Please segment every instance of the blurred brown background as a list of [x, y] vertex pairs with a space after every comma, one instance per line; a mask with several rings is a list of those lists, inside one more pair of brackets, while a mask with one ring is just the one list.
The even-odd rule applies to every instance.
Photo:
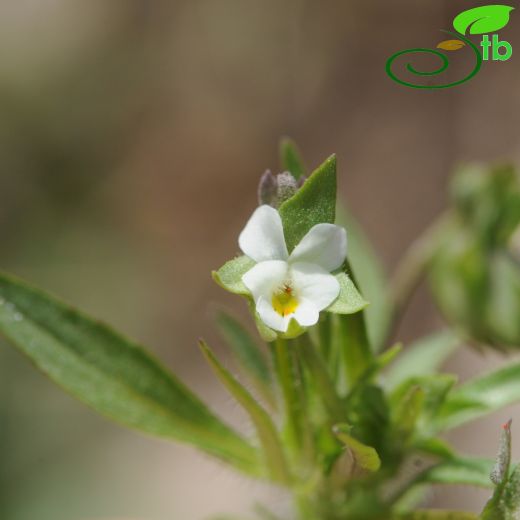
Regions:
[[[256, 181], [265, 168], [276, 170], [278, 136], [288, 134], [297, 140], [311, 167], [333, 152], [339, 154], [340, 192], [369, 235], [390, 272], [406, 246], [444, 206], [449, 173], [458, 161], [509, 159], [520, 161], [520, 37], [520, 14], [513, 12], [510, 25], [500, 33], [516, 49], [509, 63], [485, 63], [479, 75], [466, 85], [443, 91], [421, 91], [398, 86], [386, 76], [384, 66], [389, 55], [404, 48], [435, 46], [457, 12], [487, 3], [475, 1], [351, 0], [338, 1], [162, 0], [25, 0], [0, 3], [0, 267], [18, 274], [101, 317], [142, 341], [235, 424], [244, 425], [245, 419], [203, 366], [195, 344], [201, 334], [218, 346], [208, 302], [219, 301], [245, 312], [240, 302], [215, 287], [208, 273], [235, 253], [237, 235], [256, 203]], [[59, 391], [3, 342], [0, 346], [0, 519], [5, 520], [76, 520], [125, 518], [153, 520], [197, 520], [218, 512], [246, 511], [257, 498], [284, 509], [284, 497], [234, 475], [191, 449], [144, 437], [107, 422]], [[451, 436], [468, 453], [493, 456], [499, 423], [510, 414], [520, 417], [519, 409], [509, 410]], [[440, 321], [423, 289], [399, 332], [405, 341], [435, 328]], [[436, 506], [480, 508], [488, 492], [437, 489], [429, 499]], [[464, 351], [450, 365], [465, 377], [505, 361]]]

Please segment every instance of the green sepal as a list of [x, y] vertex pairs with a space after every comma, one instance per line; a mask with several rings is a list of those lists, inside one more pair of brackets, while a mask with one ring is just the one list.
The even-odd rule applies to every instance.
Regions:
[[251, 269], [257, 262], [244, 255], [230, 260], [217, 270], [212, 272], [212, 277], [217, 284], [226, 290], [232, 293], [242, 295], [250, 295], [249, 291], [244, 284], [242, 280], [243, 275]]
[[351, 278], [345, 272], [341, 272], [335, 275], [340, 285], [340, 291], [337, 298], [326, 310], [326, 311], [338, 314], [354, 314], [364, 309], [368, 304], [368, 303], [359, 292]]
[[335, 223], [336, 193], [336, 158], [333, 154], [313, 172], [296, 194], [286, 201], [280, 206], [279, 211], [282, 220], [287, 248], [290, 253], [294, 248], [314, 225], [321, 223]]

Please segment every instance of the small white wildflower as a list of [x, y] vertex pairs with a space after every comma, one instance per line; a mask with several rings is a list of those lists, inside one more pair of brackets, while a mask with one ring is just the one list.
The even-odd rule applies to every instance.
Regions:
[[284, 236], [281, 218], [277, 210], [267, 205], [262, 205], [255, 210], [239, 237], [239, 245], [243, 253], [258, 263], [242, 276], [242, 281], [253, 296], [258, 314], [267, 326], [279, 332], [286, 332], [292, 319], [296, 320], [300, 326], [307, 327], [317, 323], [320, 311], [327, 308], [338, 296], [341, 288], [336, 278], [330, 273], [341, 266], [346, 258], [347, 240], [345, 229], [336, 225], [325, 223], [314, 225], [289, 255]]

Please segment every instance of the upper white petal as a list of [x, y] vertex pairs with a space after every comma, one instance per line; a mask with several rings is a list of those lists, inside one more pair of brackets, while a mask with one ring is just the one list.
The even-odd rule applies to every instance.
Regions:
[[283, 231], [282, 221], [277, 210], [270, 206], [266, 205], [262, 205], [255, 210], [239, 237], [239, 245], [241, 250], [248, 256], [257, 262], [261, 262], [267, 260], [285, 260], [289, 257]]
[[290, 262], [303, 262], [315, 264], [330, 272], [340, 267], [346, 258], [347, 248], [347, 238], [345, 229], [339, 226], [332, 224], [323, 223], [313, 226], [296, 246], [289, 257]]
[[319, 312], [329, 306], [338, 296], [340, 291], [340, 286], [338, 280], [326, 270], [315, 264], [299, 262], [290, 265], [290, 271], [289, 275], [292, 281], [295, 294], [298, 299], [312, 303]]
[[256, 303], [256, 310], [264, 323], [269, 327], [280, 332], [286, 332], [288, 328], [289, 323], [293, 316], [292, 314], [286, 316], [282, 316], [273, 309], [271, 300], [265, 296], [260, 296]]
[[275, 291], [283, 285], [287, 278], [288, 270], [288, 263], [282, 260], [269, 260], [258, 263], [242, 276], [242, 280], [246, 287], [252, 294], [256, 302], [260, 296], [264, 296], [270, 299]]
[[314, 303], [306, 300], [301, 300], [293, 315], [297, 322], [302, 326], [310, 326], [314, 325], [318, 322], [319, 318], [319, 310]]

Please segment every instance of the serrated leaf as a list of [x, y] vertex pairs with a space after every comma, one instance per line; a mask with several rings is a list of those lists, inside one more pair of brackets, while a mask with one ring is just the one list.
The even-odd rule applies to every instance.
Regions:
[[459, 50], [465, 46], [464, 42], [460, 40], [455, 40], [451, 39], [453, 40], [445, 40], [441, 42], [438, 43], [436, 47], [440, 49], [450, 51], [454, 51]]
[[256, 429], [258, 437], [262, 446], [267, 465], [270, 471], [271, 477], [276, 481], [283, 484], [288, 484], [291, 480], [284, 453], [276, 428], [269, 415], [254, 398], [222, 365], [208, 346], [204, 341], [200, 341], [199, 344], [203, 354], [218, 378], [234, 398], [239, 402], [250, 417]]
[[501, 29], [507, 25], [509, 21], [510, 13], [514, 8], [506, 5], [488, 5], [473, 8], [465, 11], [456, 16], [453, 22], [454, 29], [462, 34], [466, 34], [469, 28], [469, 34], [483, 34], [495, 32]]
[[289, 253], [313, 226], [320, 223], [334, 223], [335, 219], [336, 193], [336, 158], [334, 154], [313, 172], [296, 194], [282, 204], [279, 209], [283, 225], [285, 238]]
[[305, 175], [306, 170], [298, 148], [292, 139], [286, 137], [281, 139], [280, 144], [280, 160], [282, 171], [287, 171], [291, 173], [296, 180]]
[[385, 386], [391, 389], [395, 388], [409, 378], [433, 375], [454, 352], [461, 343], [460, 338], [451, 331], [447, 330], [441, 332], [435, 333], [420, 339], [411, 344], [405, 349], [403, 353], [389, 369], [385, 376]]
[[103, 324], [81, 313], [69, 306], [13, 277], [0, 274], [0, 333], [29, 358], [45, 374], [64, 389], [102, 414], [122, 424], [148, 433], [189, 443], [249, 473], [257, 473], [257, 452], [240, 436], [214, 416], [197, 397], [137, 344]]
[[375, 449], [362, 443], [350, 435], [350, 426], [343, 424], [339, 424], [333, 427], [334, 434], [349, 450], [355, 463], [355, 467], [359, 467], [363, 470], [370, 472], [374, 472], [378, 471], [381, 465], [381, 461]]
[[244, 255], [235, 258], [225, 263], [220, 269], [212, 272], [212, 276], [216, 283], [226, 290], [235, 294], [246, 295], [250, 295], [249, 291], [242, 282], [242, 276], [252, 268], [255, 264], [255, 261]]
[[326, 311], [339, 314], [354, 314], [364, 309], [368, 304], [361, 295], [351, 279], [346, 273], [342, 272], [336, 275], [336, 277], [340, 285], [340, 292], [337, 298], [326, 310]]
[[520, 400], [520, 363], [516, 363], [471, 380], [456, 388], [451, 392], [441, 408], [436, 421], [436, 428], [441, 431], [453, 428], [488, 414]]

